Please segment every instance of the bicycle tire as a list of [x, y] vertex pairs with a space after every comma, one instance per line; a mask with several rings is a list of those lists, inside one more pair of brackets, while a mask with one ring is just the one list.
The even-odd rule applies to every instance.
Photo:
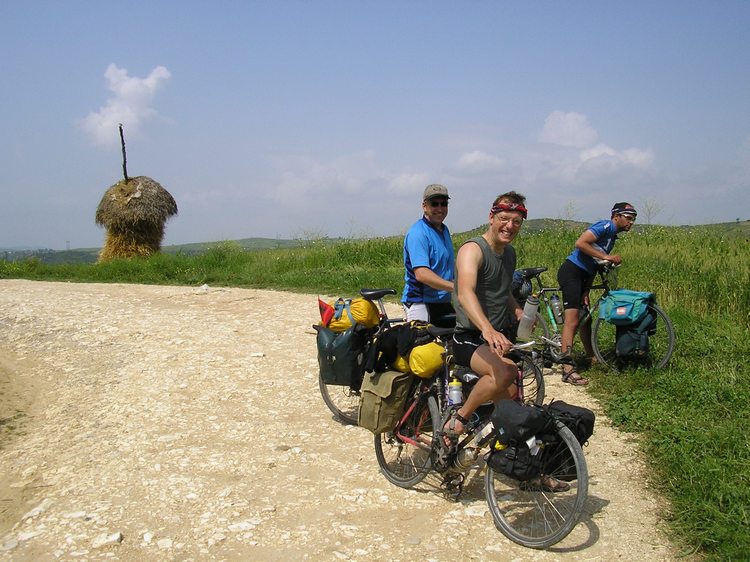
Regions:
[[[547, 548], [564, 539], [573, 529], [579, 520], [588, 494], [588, 470], [581, 446], [572, 432], [559, 421], [556, 422], [559, 445], [549, 457], [544, 459], [543, 474], [569, 482], [569, 490], [555, 492], [545, 491], [541, 486], [520, 482], [497, 472], [488, 466], [485, 478], [485, 488], [488, 505], [496, 527], [510, 540], [525, 547], [539, 549]], [[552, 469], [560, 459], [558, 455], [570, 454], [575, 468], [575, 475], [566, 474], [572, 467]]]
[[[374, 443], [377, 460], [381, 470], [388, 481], [402, 488], [410, 488], [423, 480], [432, 468], [431, 455], [435, 429], [440, 427], [440, 414], [436, 398], [431, 394], [422, 394], [417, 398], [417, 403], [410, 414], [397, 428], [399, 432], [388, 432], [375, 435]], [[403, 434], [422, 445], [418, 446], [406, 442], [399, 437], [398, 433]]]
[[545, 384], [542, 371], [538, 365], [530, 358], [524, 356], [519, 363], [519, 368], [523, 373], [523, 403], [542, 405], [545, 397]]
[[350, 386], [334, 385], [329, 385], [324, 382], [322, 376], [319, 374], [319, 389], [325, 404], [334, 415], [337, 420], [347, 425], [358, 425], [358, 412], [361, 394], [358, 390], [353, 390]]
[[540, 336], [543, 336], [550, 339], [551, 332], [546, 319], [539, 311], [536, 316], [536, 321], [532, 329], [532, 335], [531, 339], [539, 340]]
[[674, 351], [676, 339], [673, 324], [665, 312], [657, 304], [648, 304], [648, 308], [656, 317], [656, 332], [649, 336], [649, 354], [645, 359], [625, 360], [617, 357], [615, 349], [616, 339], [616, 326], [599, 317], [595, 320], [592, 330], [592, 347], [595, 354], [600, 363], [616, 371], [629, 366], [640, 366], [658, 368], [666, 367]]

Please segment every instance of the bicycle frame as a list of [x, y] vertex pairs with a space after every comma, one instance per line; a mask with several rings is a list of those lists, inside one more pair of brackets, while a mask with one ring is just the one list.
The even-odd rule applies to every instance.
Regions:
[[[555, 294], [560, 295], [561, 288], [556, 286], [554, 287], [545, 286], [542, 281], [541, 274], [548, 268], [532, 268], [536, 272], [526, 277], [531, 282], [533, 287], [535, 280], [536, 284], [536, 292], [540, 301], [540, 307], [543, 306], [550, 331], [554, 335], [553, 340], [559, 341], [560, 329], [554, 315], [550, 300], [551, 295]], [[596, 272], [600, 279], [600, 283], [591, 285], [587, 291], [596, 290], [602, 290], [594, 306], [588, 305], [583, 305], [582, 309], [583, 313], [580, 317], [577, 332], [581, 325], [591, 320], [592, 315], [591, 311], [596, 309], [603, 298], [606, 297], [610, 290], [610, 284], [608, 280], [608, 275], [612, 267], [606, 267]]]
[[[419, 434], [414, 436], [415, 438], [410, 437], [400, 431], [406, 421], [411, 415], [421, 400], [423, 396], [433, 392], [433, 388], [437, 383], [439, 386], [439, 381], [431, 379], [427, 381], [420, 381], [416, 389], [413, 394], [413, 397], [406, 411], [394, 429], [394, 435], [403, 442], [427, 451], [431, 450], [432, 443], [425, 443], [418, 441]], [[434, 376], [438, 380], [439, 374]], [[438, 405], [441, 402], [438, 398]]]

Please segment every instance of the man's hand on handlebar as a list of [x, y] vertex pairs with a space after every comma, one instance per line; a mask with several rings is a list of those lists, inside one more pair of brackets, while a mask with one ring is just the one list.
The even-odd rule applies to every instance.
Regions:
[[490, 349], [493, 353], [499, 357], [503, 357], [506, 353], [512, 349], [513, 345], [507, 337], [500, 332], [490, 328], [482, 334]]

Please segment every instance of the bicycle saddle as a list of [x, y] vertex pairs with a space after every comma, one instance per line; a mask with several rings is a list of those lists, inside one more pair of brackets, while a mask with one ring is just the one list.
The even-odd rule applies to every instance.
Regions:
[[442, 337], [450, 335], [454, 333], [454, 328], [438, 327], [439, 326], [429, 325], [427, 329], [429, 334], [435, 337]]
[[529, 278], [537, 276], [543, 272], [547, 271], [548, 268], [544, 267], [537, 267], [533, 268], [527, 268], [516, 270], [525, 278]]
[[392, 288], [376, 289], [372, 289], [362, 288], [360, 291], [360, 295], [364, 298], [368, 300], [377, 300], [387, 295], [395, 295], [396, 291]]

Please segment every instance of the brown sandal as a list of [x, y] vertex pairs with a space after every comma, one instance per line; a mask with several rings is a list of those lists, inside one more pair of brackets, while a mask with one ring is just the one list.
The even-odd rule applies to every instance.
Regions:
[[521, 482], [520, 487], [523, 491], [530, 491], [559, 492], [565, 492], [570, 490], [570, 484], [547, 475], [543, 475], [526, 482]]
[[575, 369], [571, 369], [571, 370], [567, 372], [563, 372], [562, 377], [562, 382], [574, 385], [581, 386], [587, 385], [589, 383], [588, 379], [582, 377]]

